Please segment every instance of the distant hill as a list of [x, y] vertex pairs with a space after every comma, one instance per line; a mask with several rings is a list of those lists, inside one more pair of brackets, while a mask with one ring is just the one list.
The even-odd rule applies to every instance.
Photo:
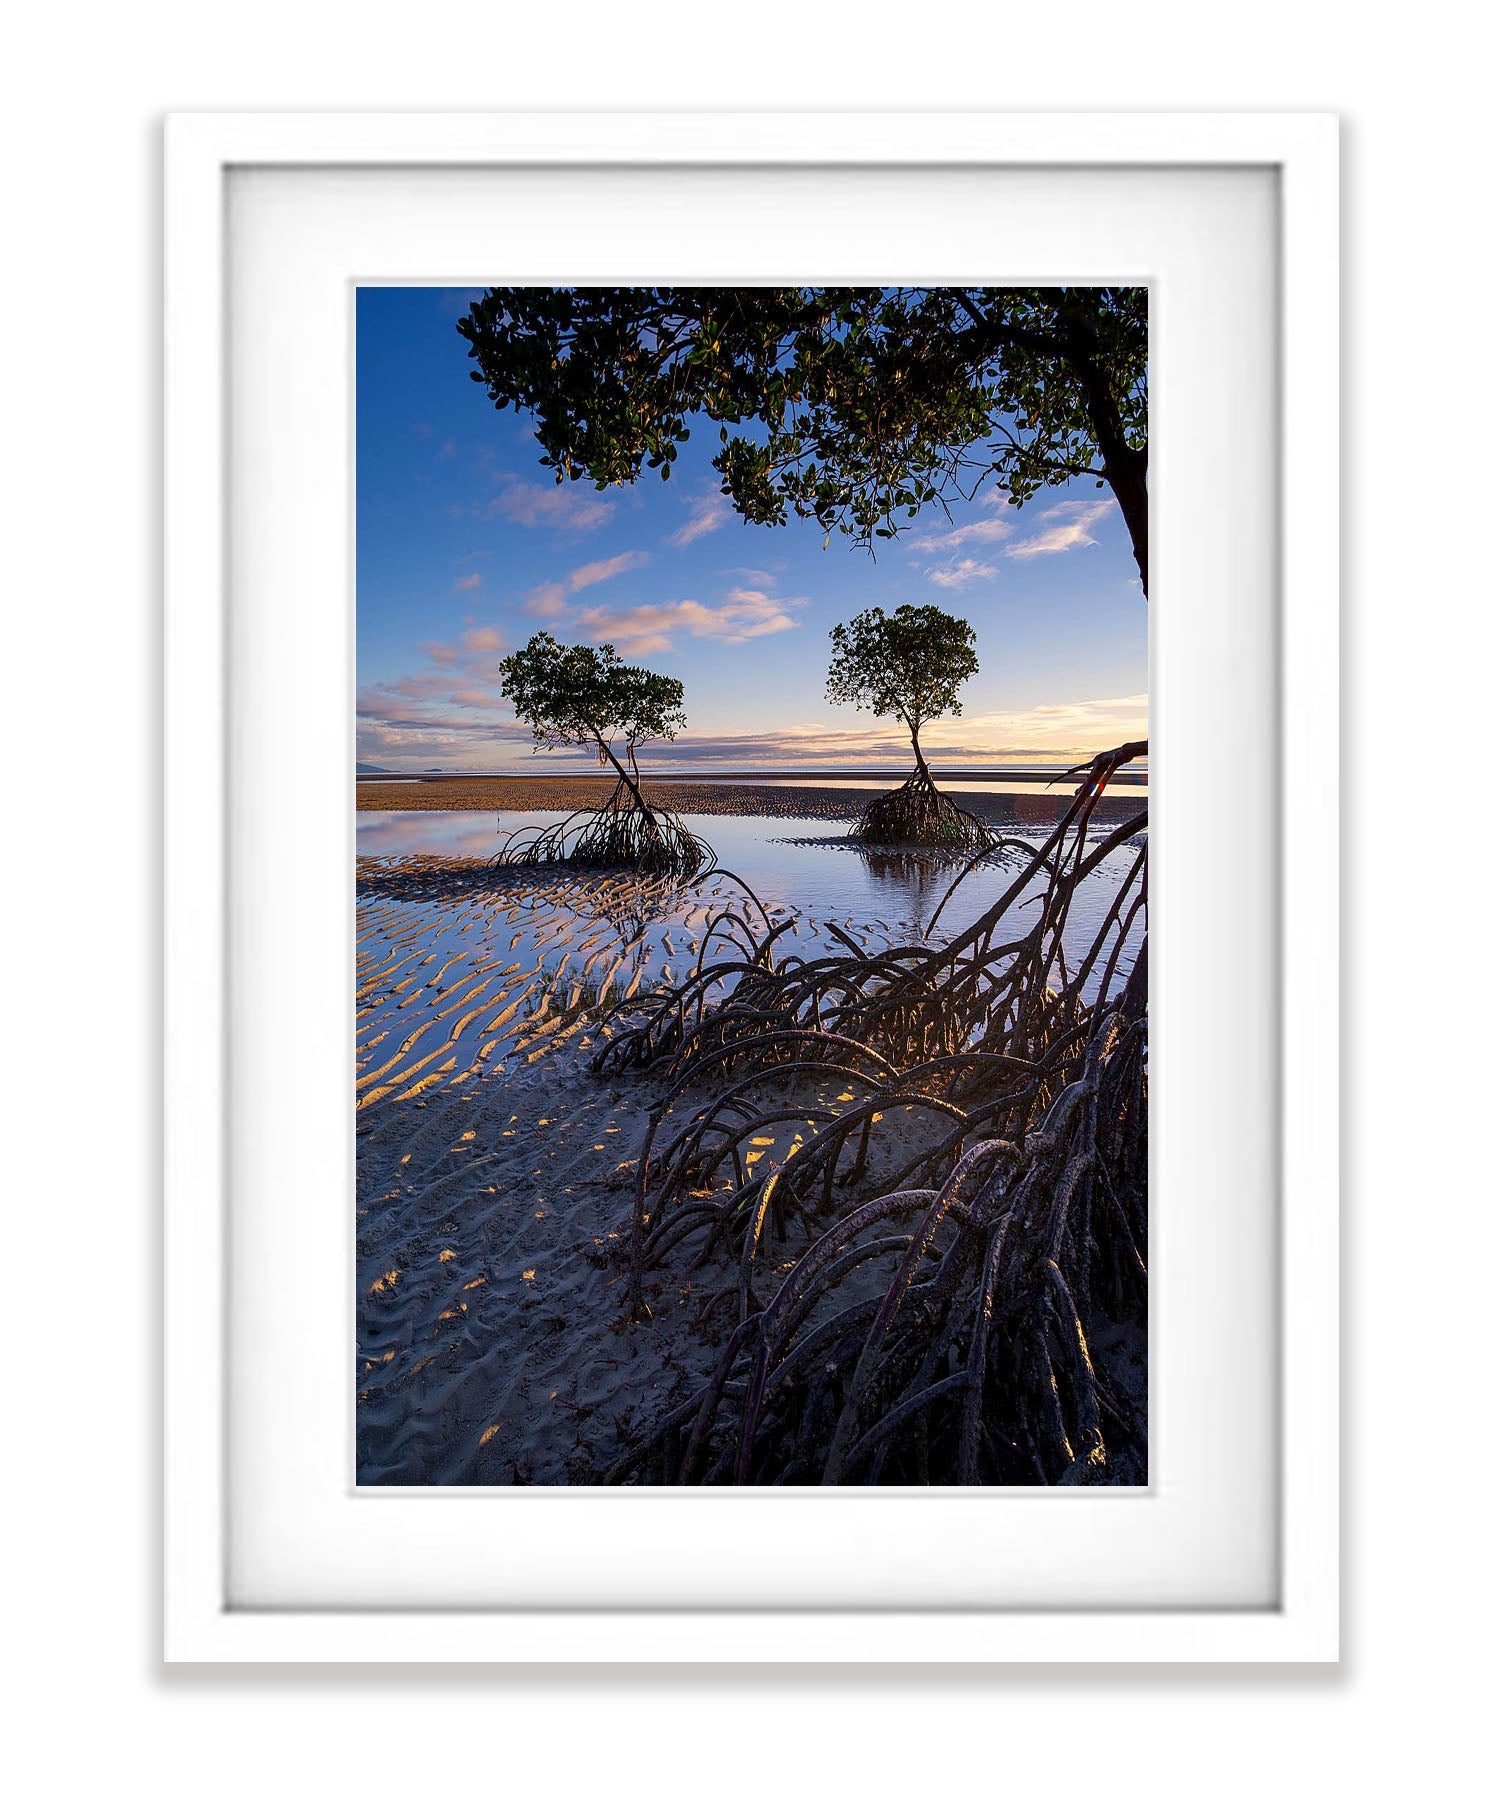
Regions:
[[356, 775], [381, 774], [391, 772], [382, 766], [361, 762], [356, 762]]

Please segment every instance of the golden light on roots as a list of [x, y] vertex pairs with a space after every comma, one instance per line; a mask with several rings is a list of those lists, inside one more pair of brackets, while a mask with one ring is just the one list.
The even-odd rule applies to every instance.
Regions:
[[[777, 951], [785, 925], [737, 926], [716, 961], [702, 947], [695, 972], [597, 1056], [599, 1069], [658, 1068], [668, 1077], [638, 1157], [630, 1252], [631, 1296], [641, 1317], [647, 1272], [690, 1247], [695, 1268], [727, 1261], [727, 1280], [703, 1311], [729, 1305], [736, 1321], [711, 1378], [631, 1446], [605, 1479], [683, 1483], [1133, 1483], [1146, 1479], [1145, 1405], [1100, 1363], [1093, 1334], [1144, 1328], [1147, 1272], [1147, 964], [1144, 932], [1132, 964], [1125, 945], [1147, 909], [1146, 811], [1092, 837], [1089, 828], [1105, 780], [1147, 748], [1139, 742], [1095, 759], [1062, 819], [997, 902], [950, 941], [804, 959]], [[1119, 849], [1135, 851], [1085, 954], [1070, 968], [1062, 937], [1078, 886]], [[794, 1122], [808, 1133], [779, 1160], [757, 1142]], [[789, 1270], [783, 1248], [795, 1226], [808, 1242]], [[963, 873], [988, 858], [988, 840]]]

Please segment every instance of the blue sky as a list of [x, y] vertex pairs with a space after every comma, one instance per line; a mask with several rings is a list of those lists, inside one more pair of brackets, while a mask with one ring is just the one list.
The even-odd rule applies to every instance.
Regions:
[[[1047, 490], [1015, 509], [992, 489], [946, 517], [934, 510], [874, 559], [848, 539], [795, 519], [782, 529], [744, 524], [719, 494], [710, 462], [718, 431], [698, 420], [668, 483], [649, 472], [634, 486], [600, 492], [585, 482], [556, 486], [522, 417], [492, 408], [455, 327], [471, 296], [440, 288], [360, 288], [357, 301], [357, 760], [389, 770], [493, 770], [546, 767], [498, 691], [497, 660], [542, 627], [566, 641], [613, 642], [620, 654], [682, 679], [689, 727], [673, 744], [649, 746], [641, 763], [706, 768], [904, 764], [901, 728], [823, 699], [829, 627], [868, 606], [932, 602], [967, 619], [977, 632], [980, 673], [963, 691], [964, 715], [927, 726], [922, 741], [933, 762], [1003, 764], [1073, 759], [1146, 732], [1147, 608], [1115, 502], [1089, 480]], [[583, 753], [548, 752], [559, 771], [587, 763]]]

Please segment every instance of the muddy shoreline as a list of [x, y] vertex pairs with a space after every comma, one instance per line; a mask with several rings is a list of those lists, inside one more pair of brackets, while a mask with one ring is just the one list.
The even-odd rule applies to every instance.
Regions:
[[[359, 811], [548, 811], [567, 812], [599, 807], [608, 796], [608, 783], [590, 775], [558, 775], [358, 781], [355, 801]], [[785, 786], [769, 783], [734, 783], [720, 778], [712, 780], [649, 780], [644, 784], [648, 797], [681, 814], [854, 821], [874, 790], [825, 786]], [[957, 785], [953, 791], [960, 804], [992, 824], [1055, 822], [1072, 802], [1074, 790], [1067, 782], [1021, 794], [978, 793]], [[1148, 803], [1145, 790], [1138, 796], [1108, 796], [1099, 802], [1094, 816], [1101, 824], [1123, 822]]]

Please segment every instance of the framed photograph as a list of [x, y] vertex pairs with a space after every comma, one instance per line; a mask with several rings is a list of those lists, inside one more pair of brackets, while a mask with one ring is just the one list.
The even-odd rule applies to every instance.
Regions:
[[167, 1657], [234, 1661], [1326, 1661], [1338, 1657], [1337, 764], [1337, 127], [1322, 115], [177, 115], [167, 135]]

